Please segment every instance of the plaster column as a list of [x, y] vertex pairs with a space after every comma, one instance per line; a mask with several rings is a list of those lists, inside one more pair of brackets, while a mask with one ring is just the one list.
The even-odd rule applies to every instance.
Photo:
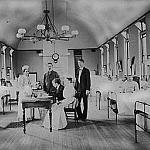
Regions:
[[110, 66], [110, 65], [109, 61], [110, 63], [109, 58], [109, 44], [105, 44], [107, 53], [107, 74], [110, 75], [111, 75]]
[[2, 78], [5, 79], [6, 79], [6, 51], [7, 47], [4, 45], [1, 50], [2, 52]]
[[111, 40], [114, 42], [114, 72], [115, 74], [113, 75], [118, 76], [117, 65], [118, 58], [117, 54], [118, 56], [117, 52], [118, 54], [117, 49], [117, 42], [115, 37], [114, 39]]
[[103, 77], [104, 73], [104, 59], [103, 61], [104, 57], [104, 53], [103, 55], [104, 52], [102, 47], [100, 48], [101, 54], [101, 74]]
[[138, 30], [138, 45], [139, 59], [138, 63], [139, 69], [139, 74], [138, 74], [141, 80], [142, 74], [142, 62], [143, 64], [142, 59], [142, 52], [141, 39], [141, 33], [140, 32], [142, 31]]
[[12, 81], [13, 77], [13, 54], [14, 50], [12, 48], [10, 51], [10, 68], [11, 66], [10, 71], [10, 78]]
[[124, 54], [124, 58], [123, 71], [124, 75], [128, 76], [126, 75], [128, 75], [128, 66], [129, 66], [128, 62], [129, 64], [128, 59], [128, 46], [127, 42], [128, 42], [127, 36], [127, 32], [125, 31], [124, 30], [121, 34], [123, 35], [123, 44], [124, 42], [123, 46]]

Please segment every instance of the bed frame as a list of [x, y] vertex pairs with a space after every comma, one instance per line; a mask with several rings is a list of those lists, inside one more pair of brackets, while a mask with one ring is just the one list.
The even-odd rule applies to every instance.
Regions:
[[[115, 113], [116, 117], [116, 123], [117, 125], [118, 113], [117, 100], [117, 94], [114, 92], [109, 91], [107, 96], [108, 108], [107, 106], [108, 114], [108, 120], [110, 116], [110, 109]], [[114, 94], [113, 93], [115, 94], [115, 98], [111, 98], [110, 95]]]
[[101, 93], [98, 89], [96, 92], [96, 107], [98, 102], [98, 105], [100, 111], [100, 103], [101, 97]]
[[[137, 143], [137, 127], [136, 129], [137, 126], [142, 129], [146, 132], [150, 134], [150, 130], [149, 132], [146, 125], [146, 120], [149, 119], [150, 119], [149, 116], [149, 115], [146, 111], [146, 107], [149, 107], [150, 109], [150, 104], [144, 102], [138, 101], [136, 101], [135, 104], [134, 112], [135, 120], [135, 143]], [[137, 114], [143, 116], [144, 118], [144, 127], [143, 127], [138, 124], [137, 124], [136, 120], [137, 122], [136, 117]], [[143, 104], [143, 110], [138, 109], [137, 106], [139, 103], [142, 107]]]

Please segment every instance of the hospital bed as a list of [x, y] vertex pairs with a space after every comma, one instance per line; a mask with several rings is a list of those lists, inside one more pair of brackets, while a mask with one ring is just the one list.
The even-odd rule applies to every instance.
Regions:
[[[137, 131], [139, 130], [138, 128], [142, 129], [142, 131], [144, 131], [150, 134], [149, 126], [148, 122], [150, 119], [150, 103], [148, 103], [140, 101], [136, 101], [135, 104], [134, 112], [135, 122], [134, 121], [135, 129], [135, 141], [137, 144]], [[138, 118], [142, 117], [140, 118], [142, 118], [141, 121], [138, 121]]]

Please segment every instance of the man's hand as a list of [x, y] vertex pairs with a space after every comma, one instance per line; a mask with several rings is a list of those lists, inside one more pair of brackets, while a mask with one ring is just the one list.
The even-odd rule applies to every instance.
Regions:
[[86, 94], [87, 96], [91, 93], [90, 92], [89, 90], [86, 90]]
[[58, 101], [57, 104], [58, 105], [62, 103], [61, 101]]

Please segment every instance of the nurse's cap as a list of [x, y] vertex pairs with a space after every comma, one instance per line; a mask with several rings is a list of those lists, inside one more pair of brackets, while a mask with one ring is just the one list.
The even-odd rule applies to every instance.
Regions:
[[29, 68], [29, 66], [28, 65], [24, 65], [23, 67], [22, 65], [22, 71], [30, 69]]

